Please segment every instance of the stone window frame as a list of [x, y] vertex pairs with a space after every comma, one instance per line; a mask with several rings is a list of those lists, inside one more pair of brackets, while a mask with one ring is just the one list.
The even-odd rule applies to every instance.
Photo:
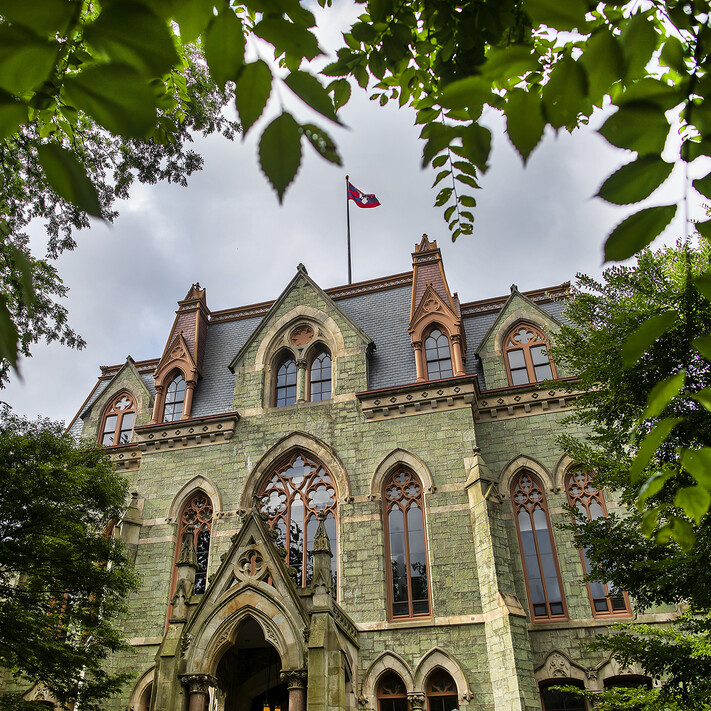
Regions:
[[[587, 688], [581, 680], [572, 678], [563, 678], [557, 677], [555, 678], [547, 679], [539, 682], [538, 686], [542, 711], [552, 711], [545, 706], [543, 695], [544, 697], [544, 691], [553, 686], [575, 686], [581, 689]], [[583, 709], [586, 711], [590, 708], [587, 700], [583, 698], [578, 700], [582, 702]]]
[[[603, 492], [595, 486], [593, 492], [587, 492], [587, 485], [593, 483], [594, 473], [579, 467], [573, 466], [566, 472], [564, 489], [566, 493], [568, 504], [587, 516], [588, 520], [594, 519], [589, 508], [594, 501], [599, 505], [602, 514], [594, 518], [607, 517], [608, 512]], [[603, 586], [605, 597], [594, 596], [591, 581], [586, 581], [586, 587], [592, 614], [594, 618], [608, 618], [631, 617], [632, 613], [628, 595], [624, 590], [620, 594], [611, 599], [608, 583], [598, 583]], [[587, 495], [574, 496], [571, 490], [576, 474], [583, 474], [586, 478], [582, 489]], [[587, 558], [583, 549], [579, 548], [581, 564], [585, 575], [589, 573]], [[607, 609], [604, 611], [598, 610], [596, 606], [599, 600], [605, 600]], [[621, 600], [623, 607], [615, 611], [613, 599]]]
[[[502, 342], [504, 363], [509, 386], [514, 386], [511, 364], [509, 358], [509, 353], [520, 350], [523, 354], [526, 373], [528, 379], [528, 383], [519, 383], [518, 386], [530, 385], [542, 382], [546, 379], [538, 379], [535, 372], [535, 367], [531, 354], [532, 348], [542, 345], [545, 347], [551, 372], [551, 379], [557, 379], [557, 368], [550, 354], [550, 342], [542, 329], [529, 321], [520, 320], [508, 328]], [[522, 344], [513, 341], [513, 335], [523, 328], [527, 329], [534, 334], [536, 340], [530, 343]]]
[[[408, 708], [408, 697], [406, 685], [400, 674], [393, 670], [388, 670], [379, 677], [376, 687], [376, 701], [378, 711], [390, 711], [391, 706], [386, 707], [381, 701], [401, 701], [401, 707], [404, 709]], [[391, 680], [393, 681], [397, 680], [401, 686], [402, 692], [400, 693], [386, 694], [384, 686]]]
[[[182, 370], [177, 369], [171, 373], [170, 377], [166, 379], [165, 389], [162, 395], [162, 405], [161, 422], [176, 422], [185, 418], [186, 404], [188, 400], [188, 382]], [[182, 400], [169, 401], [170, 390], [173, 385], [179, 378], [182, 379], [184, 384]], [[180, 415], [170, 420], [166, 420], [166, 408], [170, 405], [176, 404], [182, 402], [182, 407], [180, 411]]]
[[[431, 381], [445, 378], [454, 377], [453, 343], [451, 335], [448, 329], [437, 321], [428, 325], [423, 334], [422, 343], [424, 356], [426, 381]], [[427, 359], [427, 341], [431, 338], [434, 331], [438, 331], [441, 335], [436, 340], [443, 336], [447, 342], [447, 358]], [[430, 378], [430, 363], [435, 363], [439, 364], [446, 361], [449, 362], [450, 375], [446, 375], [435, 378]], [[438, 344], [437, 348], [438, 352], [440, 348]], [[440, 372], [442, 367], [439, 367]]]
[[[125, 429], [121, 427], [125, 416], [131, 414], [134, 416], [127, 442], [130, 442], [136, 422], [137, 407], [136, 398], [127, 390], [121, 390], [119, 393], [115, 394], [106, 406], [103, 412], [99, 429], [98, 438], [98, 443], [107, 446], [113, 446], [124, 443], [115, 441]], [[105, 431], [107, 419], [113, 415], [117, 416], [116, 424], [113, 431], [113, 442], [104, 444], [104, 438], [108, 433]], [[117, 404], [124, 398], [130, 400], [130, 406], [124, 409], [116, 411]]]
[[[401, 464], [392, 468], [384, 478], [381, 489], [386, 581], [386, 595], [387, 617], [388, 621], [400, 621], [420, 619], [428, 619], [433, 617], [432, 602], [432, 591], [430, 571], [426, 513], [424, 494], [424, 486], [420, 477], [409, 467]], [[401, 502], [404, 497], [402, 493], [397, 499], [389, 499], [385, 491], [394, 481], [395, 477], [402, 473], [406, 473], [419, 487], [419, 493], [414, 497], [408, 497], [407, 510], [403, 511], [403, 517], [406, 528], [407, 524], [407, 512], [412, 505], [417, 505], [421, 512], [422, 518], [422, 529], [427, 591], [427, 613], [417, 613], [413, 612], [413, 606], [408, 533], [403, 533], [405, 548], [406, 566], [408, 581], [408, 615], [394, 615], [393, 585], [391, 563], [389, 520], [389, 514], [395, 505], [402, 506]]]
[[[441, 667], [437, 667], [431, 671], [428, 676], [425, 688], [425, 693], [427, 704], [427, 711], [438, 711], [436, 707], [436, 700], [444, 698], [452, 699], [453, 698], [455, 702], [455, 706], [458, 706], [459, 698], [458, 690], [456, 682], [450, 673], [445, 669]], [[433, 691], [432, 687], [438, 676], [443, 678], [447, 677], [452, 688], [442, 691]]]
[[[333, 398], [333, 360], [330, 350], [323, 341], [318, 341], [310, 351], [310, 356], [307, 362], [306, 374], [307, 378], [306, 387], [305, 399], [310, 402], [325, 402]], [[312, 373], [315, 362], [324, 355], [328, 357], [329, 361], [329, 378], [316, 381], [312, 380]], [[323, 397], [318, 400], [312, 400], [312, 382], [329, 382], [329, 394], [327, 398]]]
[[[522, 566], [529, 606], [529, 618], [533, 623], [556, 621], [564, 621], [569, 619], [566, 597], [557, 552], [544, 485], [540, 478], [529, 469], [522, 469], [512, 479], [510, 487], [510, 494], [513, 507], [513, 516], [515, 524]], [[532, 513], [537, 506], [541, 508], [545, 516], [546, 527], [555, 569], [555, 574], [560, 594], [562, 610], [560, 614], [551, 613], [551, 606], [547, 586], [548, 582], [544, 573], [540, 553], [539, 536], [534, 533], [534, 541], [538, 571], [541, 576], [546, 611], [545, 615], [535, 614], [530, 585], [529, 574], [521, 533], [518, 514], [524, 507], [531, 518], [531, 524], [533, 528]], [[540, 493], [540, 498], [534, 500], [533, 506], [529, 509], [527, 505], [529, 496], [525, 491], [520, 492], [526, 496], [526, 501], [517, 502], [516, 497], [524, 477], [528, 477]]]
[[[291, 350], [286, 348], [278, 351], [274, 358], [273, 365], [272, 391], [271, 402], [271, 407], [286, 407], [295, 404], [298, 398], [298, 366], [296, 358]], [[295, 372], [296, 380], [295, 384], [292, 386], [288, 384], [283, 386], [279, 386], [279, 372], [285, 365], [293, 363]], [[280, 393], [281, 390], [286, 391], [289, 387], [294, 387], [294, 398], [293, 402], [285, 402], [279, 405]]]

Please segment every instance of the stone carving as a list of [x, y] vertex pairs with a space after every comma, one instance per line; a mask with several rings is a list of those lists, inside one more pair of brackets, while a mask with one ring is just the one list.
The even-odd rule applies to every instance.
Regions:
[[302, 347], [309, 343], [314, 338], [314, 329], [310, 326], [305, 324], [296, 327], [291, 332], [289, 336], [289, 340], [291, 344], [298, 347]]
[[309, 627], [305, 627], [302, 631], [302, 635], [305, 643], [308, 643], [310, 638], [310, 629]]
[[426, 699], [424, 693], [420, 692], [408, 692], [407, 697], [409, 707], [410, 711], [422, 711], [424, 708]]
[[303, 669], [298, 669], [296, 670], [285, 670], [280, 673], [280, 680], [282, 683], [286, 683], [288, 688], [300, 688], [302, 689], [306, 687], [307, 679], [307, 671]]
[[217, 684], [217, 680], [209, 674], [194, 674], [183, 676], [181, 679], [182, 683], [188, 687], [190, 694], [201, 694], [208, 695], [210, 687], [215, 687]]
[[590, 667], [585, 670], [586, 675], [589, 680], [597, 680], [598, 676], [598, 671], [594, 668]]
[[239, 557], [237, 565], [234, 570], [235, 577], [240, 580], [262, 580], [268, 573], [268, 568], [262, 552], [256, 546], [251, 546], [243, 551]]
[[180, 649], [180, 654], [181, 658], [185, 657], [191, 644], [193, 640], [193, 634], [187, 633], [181, 638]]
[[423, 305], [423, 311], [430, 313], [437, 311], [441, 311], [442, 307], [440, 303], [433, 298], [429, 298]]
[[566, 658], [559, 652], [554, 652], [549, 657], [547, 663], [548, 673], [549, 677], [562, 677], [566, 678], [570, 676], [570, 664]]
[[197, 556], [195, 546], [194, 525], [187, 525], [182, 535], [181, 542], [181, 547], [176, 565], [191, 565], [197, 568]]

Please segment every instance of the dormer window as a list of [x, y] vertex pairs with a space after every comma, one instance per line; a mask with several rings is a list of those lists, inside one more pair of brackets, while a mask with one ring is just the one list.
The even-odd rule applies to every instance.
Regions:
[[430, 333], [424, 343], [428, 380], [434, 380], [451, 377], [453, 376], [452, 362], [451, 357], [449, 339], [439, 328], [435, 327]]
[[528, 324], [518, 324], [508, 335], [505, 340], [505, 354], [507, 370], [510, 385], [520, 385], [545, 381], [556, 377], [553, 364], [548, 354], [549, 344], [547, 340], [540, 330]]
[[131, 397], [126, 393], [122, 393], [112, 401], [104, 414], [103, 426], [101, 430], [101, 444], [108, 446], [119, 444], [124, 444], [130, 442], [134, 424], [136, 408], [135, 403]]
[[170, 383], [166, 389], [163, 422], [170, 422], [179, 420], [182, 416], [184, 407], [186, 387], [186, 383], [182, 375], [178, 374]]
[[311, 363], [309, 371], [309, 397], [310, 401], [322, 401], [331, 399], [332, 379], [331, 371], [332, 365], [330, 354], [324, 349], [317, 353]]
[[274, 406], [279, 407], [295, 404], [297, 397], [297, 369], [295, 360], [292, 354], [288, 353], [282, 357], [276, 370], [276, 374], [274, 394]]

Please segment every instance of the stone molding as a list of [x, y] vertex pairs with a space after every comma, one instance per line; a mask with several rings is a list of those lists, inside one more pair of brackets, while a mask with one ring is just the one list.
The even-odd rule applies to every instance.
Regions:
[[138, 427], [134, 431], [136, 443], [141, 452], [153, 452], [178, 448], [190, 448], [227, 442], [233, 437], [240, 415], [236, 412], [173, 422], [166, 422]]
[[180, 677], [181, 682], [186, 686], [187, 686], [190, 694], [209, 694], [209, 688], [217, 686], [217, 679], [213, 676], [209, 674], [188, 674]]
[[299, 689], [306, 689], [308, 673], [306, 669], [296, 669], [294, 670], [285, 670], [280, 672], [280, 681], [287, 684], [288, 689], [296, 688]]
[[482, 423], [549, 413], [567, 411], [572, 408], [577, 395], [566, 390], [558, 389], [542, 390], [516, 387], [494, 391], [485, 391], [479, 396], [474, 415], [476, 422]]

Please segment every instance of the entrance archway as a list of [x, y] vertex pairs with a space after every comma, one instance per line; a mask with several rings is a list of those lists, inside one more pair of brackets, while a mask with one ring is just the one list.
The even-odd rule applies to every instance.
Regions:
[[268, 706], [271, 711], [289, 711], [287, 684], [280, 681], [281, 659], [275, 647], [266, 640], [261, 626], [251, 617], [247, 617], [239, 626], [234, 645], [228, 648], [218, 663], [217, 670], [218, 685], [221, 691], [222, 711], [263, 711]]

